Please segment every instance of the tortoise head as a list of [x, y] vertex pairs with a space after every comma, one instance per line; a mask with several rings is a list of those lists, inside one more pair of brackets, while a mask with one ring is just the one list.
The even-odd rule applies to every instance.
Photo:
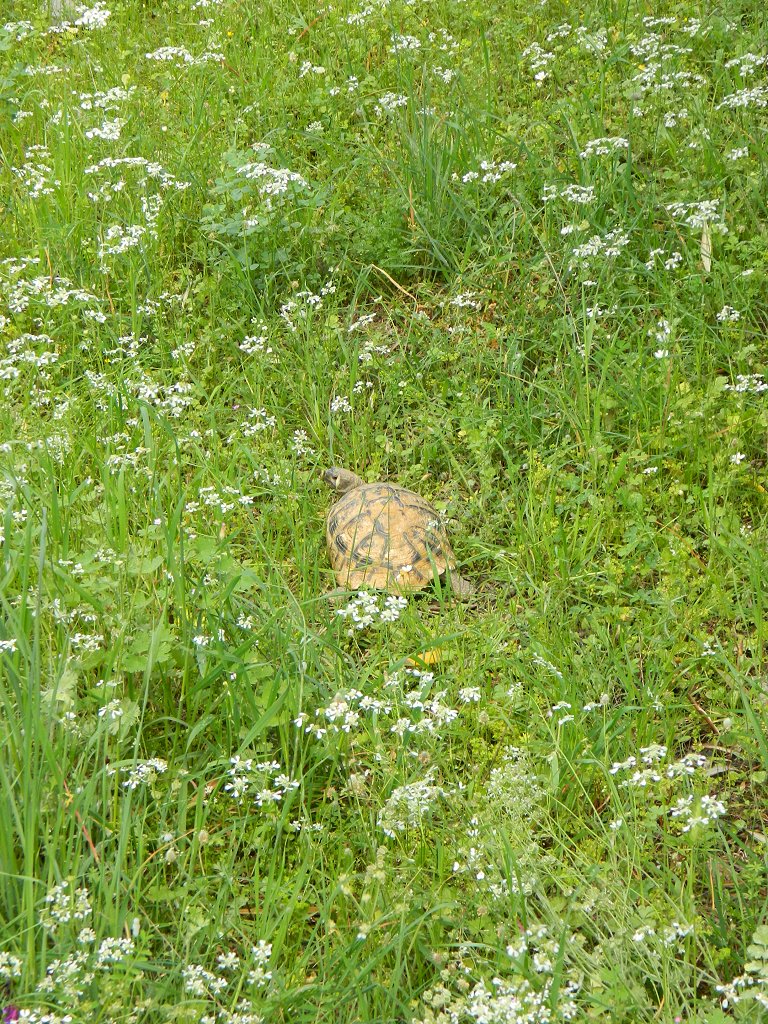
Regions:
[[352, 472], [339, 467], [334, 466], [325, 471], [323, 477], [324, 481], [330, 486], [342, 494], [364, 483], [362, 479]]

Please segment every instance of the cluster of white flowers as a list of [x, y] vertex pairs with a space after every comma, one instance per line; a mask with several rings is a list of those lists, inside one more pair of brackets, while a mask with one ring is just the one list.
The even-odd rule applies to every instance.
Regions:
[[697, 36], [704, 37], [709, 34], [712, 28], [712, 24], [703, 24], [698, 18], [689, 18], [688, 21], [680, 26], [680, 30], [688, 35], [692, 38]]
[[751, 1000], [759, 1005], [763, 1011], [768, 1011], [768, 978], [759, 975], [745, 973], [736, 977], [729, 983], [716, 986], [716, 990], [721, 996], [721, 1004], [725, 1009], [737, 1005], [743, 1001]]
[[564, 678], [562, 672], [552, 663], [536, 652], [532, 652], [531, 657], [531, 662], [536, 666], [544, 669], [561, 680]]
[[[443, 972], [444, 980], [421, 995], [424, 1011], [413, 1019], [413, 1024], [431, 1024], [436, 1021], [465, 1022], [472, 1024], [552, 1024], [576, 1020], [580, 1014], [577, 999], [581, 986], [581, 977], [572, 965], [568, 952], [572, 940], [568, 934], [551, 935], [548, 926], [535, 925], [527, 927], [506, 950], [511, 962], [506, 970], [493, 964], [490, 981], [482, 978], [470, 986], [465, 965], [468, 959], [476, 959], [477, 949], [459, 950], [458, 971]], [[455, 993], [445, 983], [452, 976], [458, 979]], [[557, 996], [556, 1010], [552, 1007], [555, 992]], [[531, 969], [535, 975], [535, 981], [530, 976]]]
[[695, 230], [701, 230], [708, 224], [711, 230], [720, 234], [727, 234], [728, 228], [721, 219], [719, 210], [720, 200], [715, 199], [689, 203], [677, 202], [666, 205], [666, 210], [671, 213], [672, 217], [682, 222]]
[[518, 747], [508, 746], [503, 753], [501, 766], [492, 769], [486, 789], [487, 798], [494, 810], [509, 820], [521, 821], [526, 819], [533, 820], [538, 814], [539, 808], [545, 794], [529, 756], [524, 750]]
[[116, 86], [103, 91], [97, 91], [93, 93], [81, 93], [77, 94], [79, 110], [88, 111], [95, 109], [108, 110], [116, 109], [121, 104], [129, 100], [134, 94], [137, 86], [131, 86], [127, 88]]
[[359, 10], [351, 13], [344, 19], [346, 24], [352, 26], [362, 24], [374, 13], [375, 8], [372, 6], [365, 6]]
[[45, 906], [41, 916], [41, 923], [49, 932], [54, 932], [61, 926], [76, 921], [83, 921], [91, 916], [92, 910], [89, 890], [84, 887], [73, 887], [70, 880], [66, 879], [49, 890], [45, 898]]
[[407, 96], [390, 92], [386, 92], [380, 96], [374, 108], [376, 113], [379, 117], [386, 117], [390, 116], [399, 108], [406, 107], [409, 101]]
[[363, 329], [377, 320], [377, 313], [371, 313], [362, 315], [350, 323], [347, 329], [347, 333], [351, 333]]
[[392, 53], [397, 53], [407, 51], [416, 51], [421, 49], [422, 44], [419, 38], [411, 35], [403, 34], [393, 33], [391, 37], [390, 49]]
[[482, 699], [482, 690], [478, 687], [473, 686], [469, 687], [463, 687], [458, 690], [458, 698], [461, 703], [466, 704], [479, 703]]
[[[254, 471], [253, 476], [254, 480], [259, 484], [272, 488], [284, 487], [288, 484], [288, 479], [279, 473], [264, 467], [257, 467]], [[247, 628], [252, 628], [252, 624]]]
[[675, 920], [659, 930], [658, 925], [645, 924], [636, 929], [631, 937], [636, 944], [645, 943], [651, 938], [658, 936], [663, 946], [668, 947], [679, 945], [680, 940], [685, 938], [694, 933], [694, 928], [693, 924], [683, 923]]
[[705, 827], [726, 814], [727, 810], [725, 802], [712, 795], [703, 795], [696, 800], [692, 795], [678, 799], [676, 803], [670, 810], [671, 817], [681, 822], [681, 832], [687, 833], [697, 826]]
[[290, 447], [296, 456], [301, 457], [306, 456], [310, 457], [316, 454], [309, 441], [309, 436], [306, 430], [302, 429], [296, 429], [293, 433]]
[[[263, 211], [269, 213], [275, 208], [275, 200], [292, 194], [297, 190], [305, 190], [310, 187], [301, 175], [286, 168], [274, 168], [261, 161], [245, 163], [236, 169], [237, 176], [246, 180], [259, 182], [257, 189], [258, 195], [263, 201]], [[244, 227], [249, 228], [259, 227], [262, 222], [257, 214], [244, 220]]]
[[553, 724], [559, 727], [575, 720], [575, 716], [571, 713], [572, 705], [569, 701], [560, 701], [553, 705], [547, 712], [547, 718], [553, 720]]
[[248, 796], [259, 808], [271, 806], [280, 803], [289, 792], [299, 788], [300, 783], [285, 773], [279, 762], [255, 762], [253, 758], [242, 758], [239, 754], [230, 758], [230, 767], [228, 771], [229, 780], [222, 788], [239, 804]]
[[125, 380], [124, 386], [127, 393], [134, 395], [136, 399], [175, 419], [180, 418], [194, 401], [194, 388], [190, 380], [178, 379], [174, 382], [167, 384], [158, 382], [145, 373], [141, 373], [135, 380]]
[[80, 28], [90, 31], [105, 27], [112, 13], [107, 9], [103, 0], [99, 0], [91, 9], [81, 5], [78, 9], [78, 17], [73, 21], [62, 21], [51, 26], [46, 30], [50, 34], [63, 34]]
[[608, 49], [608, 36], [607, 29], [601, 27], [594, 31], [590, 31], [585, 25], [576, 26], [575, 35], [576, 44], [587, 53], [601, 55]]
[[[154, 299], [147, 297], [136, 306], [137, 312], [149, 316], [153, 316], [162, 311], [163, 307], [171, 307], [175, 305], [182, 305], [184, 301], [183, 295], [166, 292], [162, 292]], [[179, 183], [186, 187], [186, 183]]]
[[143, 157], [106, 157], [96, 163], [85, 168], [83, 173], [89, 176], [93, 175], [98, 176], [115, 169], [139, 172], [137, 178], [136, 185], [137, 189], [143, 188], [149, 179], [155, 182], [162, 191], [184, 191], [189, 188], [191, 183], [177, 178], [169, 172], [158, 162], [148, 160]]
[[[702, 75], [685, 70], [665, 72], [662, 63], [654, 61], [632, 78], [632, 82], [637, 88], [640, 93], [660, 94], [678, 89], [703, 88], [707, 86], [707, 81]], [[685, 51], [678, 47], [673, 51], [677, 53]]]
[[685, 108], [681, 108], [676, 110], [666, 112], [663, 117], [663, 123], [664, 127], [669, 129], [677, 126], [680, 122], [688, 119], [688, 110]]
[[50, 366], [58, 361], [59, 355], [52, 338], [44, 334], [37, 335], [25, 333], [8, 342], [6, 348], [8, 355], [0, 361], [0, 380], [6, 380], [17, 379], [21, 374], [21, 367], [25, 365], [32, 367], [38, 370]]
[[251, 949], [250, 957], [244, 957], [232, 950], [217, 955], [216, 960], [217, 973], [199, 964], [188, 964], [181, 968], [185, 992], [194, 999], [210, 1001], [210, 1011], [197, 1018], [201, 1024], [263, 1024], [264, 1018], [247, 998], [240, 998], [234, 1005], [231, 1011], [221, 1006], [225, 993], [232, 995], [242, 992], [243, 987], [258, 990], [266, 988], [274, 976], [270, 964], [272, 956], [272, 944], [260, 939]]
[[116, 698], [98, 708], [97, 716], [110, 722], [118, 721], [124, 714], [125, 709], [121, 700]]
[[1, 26], [4, 32], [18, 42], [22, 41], [35, 32], [35, 28], [31, 21], [24, 20], [15, 22], [7, 22]]
[[20, 978], [23, 964], [23, 962], [20, 958], [5, 951], [0, 950], [0, 981], [6, 982], [14, 978]]
[[367, 364], [372, 362], [375, 356], [388, 356], [391, 352], [391, 347], [385, 344], [377, 344], [372, 336], [364, 339], [358, 353], [358, 361], [362, 364]]
[[97, 950], [94, 965], [97, 969], [102, 969], [108, 965], [120, 963], [133, 954], [135, 947], [133, 939], [129, 937], [106, 937], [100, 944]]
[[593, 307], [585, 306], [584, 313], [588, 320], [597, 320], [616, 315], [618, 308], [617, 304], [613, 304], [609, 307], [601, 307], [597, 305]]
[[302, 78], [309, 74], [321, 75], [321, 76], [326, 74], [326, 69], [324, 66], [314, 65], [309, 61], [304, 61], [300, 67], [298, 78]]
[[588, 141], [579, 156], [583, 159], [598, 155], [610, 155], [621, 152], [627, 151], [629, 147], [629, 143], [626, 138], [618, 137], [600, 137]]
[[302, 290], [296, 293], [294, 298], [283, 304], [280, 308], [280, 316], [286, 324], [291, 333], [297, 333], [299, 323], [307, 324], [318, 311], [322, 309], [324, 300], [327, 296], [335, 293], [336, 287], [332, 280], [328, 280], [321, 288], [318, 294], [308, 290]]
[[140, 204], [144, 215], [148, 231], [153, 238], [157, 238], [156, 225], [165, 198], [157, 194], [153, 196], [142, 196], [140, 200]]
[[725, 383], [724, 389], [738, 393], [755, 394], [762, 394], [768, 391], [768, 383], [762, 373], [755, 373], [753, 374], [737, 374], [735, 384]]
[[224, 55], [219, 51], [212, 52], [206, 51], [195, 57], [182, 47], [165, 46], [144, 55], [146, 59], [162, 63], [173, 63], [176, 68], [198, 66], [210, 63], [221, 64], [224, 60]]
[[315, 714], [316, 722], [310, 722], [307, 714], [303, 712], [294, 720], [295, 726], [305, 732], [318, 738], [323, 738], [326, 734], [349, 733], [359, 725], [361, 718], [360, 711], [379, 713], [388, 713], [392, 705], [374, 698], [365, 698], [360, 691], [350, 690], [338, 696], [326, 707], [316, 709]]
[[[363, 630], [377, 623], [392, 623], [398, 620], [403, 611], [407, 606], [407, 599], [401, 596], [389, 595], [383, 596], [378, 593], [360, 590], [345, 607], [336, 611], [337, 616], [346, 619], [351, 623], [348, 635], [352, 636], [357, 631]], [[407, 567], [402, 567], [404, 573]]]
[[248, 411], [247, 418], [247, 422], [242, 424], [241, 429], [243, 436], [247, 437], [251, 437], [263, 431], [275, 427], [277, 421], [275, 416], [269, 413], [263, 408], [256, 408]]
[[[622, 775], [631, 771], [630, 776], [619, 782], [619, 788], [650, 789], [663, 781], [686, 780], [705, 771], [710, 763], [703, 754], [690, 753], [674, 761], [666, 761], [668, 752], [666, 745], [652, 744], [639, 750], [639, 755], [631, 755], [623, 762], [614, 762], [610, 770], [610, 775]], [[657, 807], [658, 813], [667, 813], [680, 824], [682, 832], [687, 832], [696, 826], [706, 826], [726, 813], [725, 802], [712, 795], [696, 796], [688, 792], [667, 809]]]
[[109, 269], [110, 262], [107, 257], [124, 254], [130, 250], [139, 246], [144, 238], [148, 233], [147, 225], [113, 225], [106, 230], [97, 250], [100, 267], [104, 272]]
[[440, 52], [455, 56], [459, 49], [459, 42], [446, 30], [441, 28], [436, 31], [430, 31], [428, 35], [428, 42]]
[[682, 253], [678, 251], [674, 251], [667, 255], [664, 248], [659, 247], [650, 250], [649, 257], [645, 264], [646, 268], [650, 270], [655, 270], [657, 258], [662, 258], [664, 269], [670, 271], [677, 269], [683, 261]]
[[266, 328], [263, 324], [261, 328], [262, 334], [246, 336], [239, 345], [239, 349], [249, 355], [253, 355], [257, 354], [268, 355], [273, 354], [273, 349], [269, 346]]
[[117, 141], [120, 137], [122, 128], [125, 124], [125, 120], [121, 118], [116, 118], [110, 121], [106, 119], [100, 126], [94, 127], [85, 131], [85, 137], [89, 139], [97, 138], [108, 141]]
[[752, 88], [746, 88], [725, 96], [723, 100], [717, 105], [715, 109], [736, 109], [752, 107], [765, 108], [768, 104], [768, 86], [759, 86]]
[[768, 55], [757, 55], [751, 52], [747, 52], [737, 57], [727, 60], [723, 66], [727, 69], [738, 68], [738, 74], [742, 77], [747, 77], [759, 69], [768, 66]]
[[[140, 786], [151, 784], [160, 774], [164, 774], [168, 769], [168, 765], [166, 761], [160, 758], [151, 758], [145, 761], [139, 761], [130, 767], [125, 766], [118, 770], [128, 774], [126, 778], [121, 782], [122, 787], [131, 791], [135, 790]], [[109, 774], [114, 774], [118, 769], [109, 769]]]
[[[668, 343], [672, 332], [672, 327], [668, 320], [663, 318], [658, 320], [656, 326], [648, 330], [648, 334], [654, 341], [658, 345], [663, 346]], [[658, 348], [654, 354], [657, 359], [666, 358], [669, 354], [668, 348]]]
[[[553, 1019], [551, 1013], [551, 1002], [554, 977], [547, 977], [541, 985], [537, 986], [522, 976], [509, 981], [494, 976], [489, 987], [484, 981], [478, 982], [466, 998], [466, 1013], [469, 1020], [482, 1024], [486, 1022], [529, 1022], [533, 1024], [546, 1024]], [[579, 982], [570, 980], [561, 985], [558, 981], [558, 1013], [563, 1021], [574, 1020], [578, 1012], [575, 998], [580, 988]]]
[[482, 301], [478, 300], [476, 292], [468, 292], [455, 295], [448, 303], [455, 308], [467, 308], [475, 310], [481, 310], [483, 305]]
[[126, 182], [122, 178], [115, 181], [105, 181], [98, 184], [95, 189], [87, 193], [88, 199], [94, 203], [106, 203], [111, 201], [125, 190], [126, 186]]
[[24, 69], [24, 74], [32, 77], [37, 75], [47, 77], [66, 73], [68, 68], [53, 64], [48, 64], [44, 65], [27, 65]]
[[594, 261], [604, 259], [613, 260], [617, 258], [629, 243], [629, 236], [618, 228], [602, 236], [597, 234], [592, 236], [588, 241], [574, 248], [571, 254], [570, 269], [580, 268], [585, 269], [589, 268]]
[[[443, 728], [458, 719], [459, 710], [446, 702], [448, 690], [433, 691], [434, 674], [416, 669], [407, 669], [389, 676], [384, 685], [388, 695], [384, 698], [367, 695], [356, 689], [348, 689], [338, 694], [328, 706], [317, 708], [312, 719], [308, 713], [301, 712], [293, 722], [296, 727], [318, 740], [343, 733], [350, 735], [359, 728], [382, 727], [391, 735], [403, 738], [428, 734], [437, 736]], [[480, 700], [480, 692], [475, 688], [463, 688], [459, 694], [459, 701], [466, 705]]]
[[[357, 76], [349, 76], [346, 81], [344, 89], [348, 93], [353, 93], [357, 91], [359, 87], [359, 80]], [[337, 96], [343, 91], [341, 87], [335, 86], [329, 87], [329, 95], [333, 97]]]
[[546, 203], [558, 198], [580, 205], [588, 205], [595, 201], [595, 185], [584, 186], [575, 184], [557, 185], [551, 184], [544, 186], [541, 199]]
[[520, 58], [526, 62], [533, 73], [534, 79], [540, 86], [549, 76], [549, 67], [556, 55], [552, 52], [546, 51], [537, 43], [533, 43], [523, 51]]
[[225, 977], [216, 975], [200, 965], [189, 964], [183, 966], [182, 971], [185, 992], [196, 998], [202, 998], [208, 996], [216, 997], [222, 994], [228, 986], [228, 982]]
[[664, 36], [655, 32], [651, 32], [629, 45], [630, 52], [641, 62], [645, 64], [657, 61], [668, 61], [676, 56], [691, 52], [689, 48], [682, 48], [675, 43], [664, 42]]
[[171, 355], [174, 360], [190, 360], [197, 348], [197, 342], [193, 339], [188, 339], [187, 341], [181, 342], [175, 347], [171, 349]]
[[631, 755], [623, 762], [614, 762], [609, 773], [614, 775], [637, 767], [639, 762], [647, 767], [634, 772], [631, 778], [620, 783], [621, 787], [644, 787], [651, 783], [659, 783], [663, 778], [674, 779], [693, 775], [697, 770], [705, 768], [708, 764], [707, 756], [700, 754], [688, 754], [669, 764], [661, 771], [653, 766], [663, 763], [669, 750], [665, 745], [652, 744], [639, 750], [639, 756]]
[[516, 162], [508, 161], [497, 161], [482, 160], [479, 165], [480, 170], [470, 170], [460, 176], [457, 172], [452, 172], [452, 180], [459, 181], [465, 184], [477, 181], [483, 184], [496, 183], [513, 172], [517, 166]]
[[330, 404], [330, 409], [332, 413], [352, 413], [352, 407], [349, 399], [345, 396], [334, 396]]
[[547, 34], [545, 41], [550, 43], [560, 39], [567, 38], [571, 33], [574, 27], [567, 23], [562, 23]]
[[12, 167], [11, 171], [18, 180], [29, 199], [35, 200], [48, 195], [52, 195], [61, 184], [60, 180], [54, 177], [52, 166], [44, 161], [51, 159], [47, 149], [41, 145], [28, 148], [25, 154], [25, 163], [20, 167]]
[[439, 800], [450, 795], [451, 790], [434, 784], [436, 772], [434, 768], [429, 770], [423, 779], [395, 788], [377, 815], [377, 823], [387, 837], [394, 838], [397, 832], [405, 832], [410, 828], [419, 828]]
[[575, 28], [566, 22], [557, 27], [546, 36], [546, 42], [551, 43], [557, 40], [572, 37], [574, 42], [587, 53], [602, 54], [607, 48], [607, 31], [603, 26], [592, 32], [585, 25], [580, 25]]
[[676, 25], [677, 19], [675, 15], [663, 16], [656, 16], [648, 15], [643, 17], [642, 22], [644, 28], [649, 29], [664, 27], [671, 27]]

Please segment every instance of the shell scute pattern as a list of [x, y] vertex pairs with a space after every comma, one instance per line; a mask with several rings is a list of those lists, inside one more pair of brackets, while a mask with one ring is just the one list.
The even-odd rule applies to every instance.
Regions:
[[327, 537], [331, 563], [340, 585], [351, 588], [367, 585], [377, 588], [405, 591], [421, 589], [431, 583], [435, 575], [441, 575], [454, 566], [455, 560], [437, 512], [423, 497], [405, 488], [384, 483], [358, 485], [344, 494], [331, 510], [327, 522]]

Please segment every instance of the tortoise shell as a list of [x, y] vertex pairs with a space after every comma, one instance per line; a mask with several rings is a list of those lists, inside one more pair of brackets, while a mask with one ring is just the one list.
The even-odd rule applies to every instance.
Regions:
[[435, 577], [453, 569], [455, 558], [436, 510], [420, 495], [403, 487], [386, 483], [360, 484], [347, 491], [331, 509], [328, 516], [326, 533], [330, 560], [340, 587], [355, 589], [365, 586], [398, 592], [419, 590], [430, 584]]

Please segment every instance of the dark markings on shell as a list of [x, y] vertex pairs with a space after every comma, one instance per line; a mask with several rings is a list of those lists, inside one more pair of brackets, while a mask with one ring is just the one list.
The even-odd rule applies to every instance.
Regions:
[[341, 575], [352, 572], [391, 573], [394, 579], [399, 579], [401, 573], [406, 572], [412, 586], [424, 586], [433, 577], [435, 567], [439, 573], [454, 562], [453, 555], [435, 509], [419, 495], [406, 489], [382, 483], [360, 486], [347, 493], [333, 507], [328, 516], [327, 531], [332, 566]]

